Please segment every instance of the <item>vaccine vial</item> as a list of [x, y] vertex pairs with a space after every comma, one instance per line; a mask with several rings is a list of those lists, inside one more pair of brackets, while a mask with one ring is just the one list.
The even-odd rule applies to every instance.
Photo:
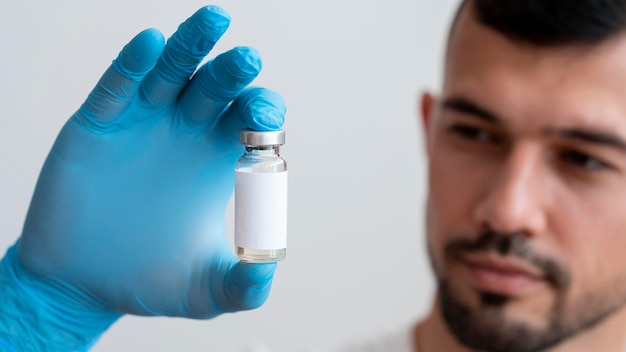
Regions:
[[239, 136], [240, 141], [245, 147], [244, 154], [238, 159], [235, 170], [235, 245], [237, 257], [242, 261], [255, 263], [272, 262], [283, 260], [286, 255], [287, 239], [287, 168], [286, 161], [279, 155], [279, 147], [285, 143], [285, 131], [263, 131], [241, 130]]

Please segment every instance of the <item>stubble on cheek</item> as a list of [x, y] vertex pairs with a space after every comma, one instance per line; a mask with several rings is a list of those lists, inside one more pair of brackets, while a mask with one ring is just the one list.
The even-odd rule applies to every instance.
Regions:
[[[431, 262], [439, 284], [438, 308], [451, 332], [463, 344], [474, 349], [494, 351], [536, 351], [551, 347], [596, 325], [612, 314], [621, 310], [626, 304], [626, 273], [597, 283], [578, 277], [575, 283], [569, 272], [559, 262], [538, 254], [530, 247], [530, 240], [517, 238], [515, 234], [484, 233], [478, 236], [459, 236], [457, 241], [445, 237], [446, 243], [438, 243], [434, 232], [430, 232], [428, 246]], [[521, 297], [513, 297], [482, 292], [470, 286], [465, 279], [467, 273], [458, 257], [465, 253], [472, 253], [480, 251], [512, 256], [530, 263], [544, 273], [546, 283], [542, 289]]]

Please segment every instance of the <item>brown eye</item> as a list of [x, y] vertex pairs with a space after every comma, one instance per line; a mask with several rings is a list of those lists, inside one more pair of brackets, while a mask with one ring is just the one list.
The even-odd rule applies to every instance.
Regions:
[[611, 166], [599, 159], [578, 151], [568, 150], [570, 151], [565, 151], [560, 154], [560, 158], [564, 161], [584, 170], [595, 171], [599, 171], [611, 168], [609, 167]]
[[454, 134], [465, 139], [472, 141], [484, 143], [495, 143], [499, 141], [499, 138], [485, 129], [474, 126], [468, 125], [457, 124], [450, 127], [450, 131]]

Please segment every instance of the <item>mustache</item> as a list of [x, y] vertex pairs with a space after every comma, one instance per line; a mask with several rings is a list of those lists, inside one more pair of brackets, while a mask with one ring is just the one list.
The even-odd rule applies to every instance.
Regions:
[[464, 237], [450, 241], [445, 247], [445, 254], [447, 259], [461, 259], [463, 255], [475, 253], [496, 253], [501, 256], [509, 256], [514, 257], [529, 264], [543, 272], [547, 281], [555, 287], [559, 289], [565, 289], [570, 285], [571, 277], [566, 268], [556, 260], [537, 254], [530, 245], [529, 237], [522, 231], [511, 233], [504, 233], [495, 231], [491, 229], [487, 229], [476, 237]]

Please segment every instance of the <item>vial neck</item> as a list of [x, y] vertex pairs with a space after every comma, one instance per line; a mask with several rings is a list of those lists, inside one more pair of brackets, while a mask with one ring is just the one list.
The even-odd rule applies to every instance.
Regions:
[[246, 147], [245, 145], [245, 155], [252, 156], [275, 156], [279, 155], [279, 146], [251, 146], [247, 145]]

